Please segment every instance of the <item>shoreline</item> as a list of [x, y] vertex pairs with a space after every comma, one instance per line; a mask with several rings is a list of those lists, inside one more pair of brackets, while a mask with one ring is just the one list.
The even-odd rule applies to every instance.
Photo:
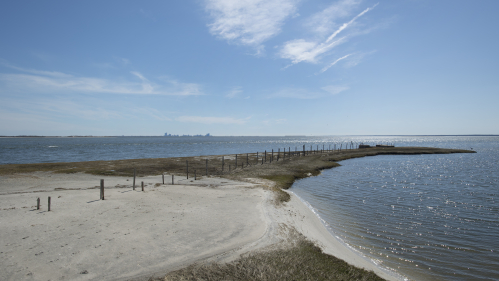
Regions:
[[[248, 255], [284, 242], [289, 238], [289, 229], [294, 229], [319, 246], [326, 253], [341, 259], [355, 266], [374, 271], [377, 275], [388, 280], [400, 280], [370, 263], [334, 238], [313, 211], [297, 196], [291, 192], [291, 201], [277, 207], [272, 201], [273, 193], [265, 188], [271, 182], [252, 179], [252, 183], [209, 177], [193, 181], [181, 177], [176, 185], [158, 185], [159, 177], [146, 177], [139, 180], [147, 183], [144, 193], [138, 187], [134, 192], [129, 178], [104, 177], [106, 185], [111, 186], [105, 190], [106, 200], [98, 200], [99, 190], [96, 186], [100, 177], [83, 174], [59, 175], [47, 172], [16, 175], [12, 178], [2, 178], [0, 201], [1, 234], [4, 244], [0, 246], [1, 273], [0, 280], [34, 279], [107, 280], [147, 280], [152, 276], [158, 277], [193, 264], [202, 264], [214, 262], [225, 263], [235, 261], [242, 255]], [[53, 197], [51, 211], [47, 211], [45, 196]], [[36, 201], [38, 197], [43, 198], [41, 209], [36, 211]], [[176, 204], [162, 204], [167, 198]], [[5, 193], [6, 186], [11, 190]], [[63, 188], [71, 184], [72, 188]], [[166, 217], [173, 219], [167, 222]]]
[[[179, 174], [179, 169], [173, 169], [177, 185], [161, 184], [161, 176], [149, 176], [174, 165], [179, 159], [151, 159], [106, 161], [105, 166], [91, 162], [69, 163], [74, 169], [68, 169], [66, 163], [46, 164], [0, 165], [0, 216], [2, 223], [1, 234], [6, 244], [0, 246], [1, 280], [29, 279], [116, 280], [146, 280], [152, 276], [158, 277], [195, 263], [232, 262], [244, 255], [255, 253], [288, 240], [290, 233], [286, 227], [295, 229], [321, 248], [324, 253], [337, 257], [352, 265], [374, 271], [379, 276], [388, 280], [399, 280], [403, 277], [386, 272], [350, 249], [331, 234], [316, 214], [294, 193], [283, 190], [289, 188], [296, 179], [320, 174], [320, 170], [339, 166], [335, 161], [380, 154], [456, 153], [469, 151], [422, 148], [384, 148], [368, 151], [354, 150], [337, 153], [319, 153], [301, 157], [291, 157], [271, 164], [250, 166], [220, 175], [204, 176], [195, 181]], [[131, 190], [131, 178], [125, 174], [116, 177], [114, 171], [129, 174], [130, 163], [142, 166], [140, 181], [147, 181], [145, 192]], [[54, 192], [52, 212], [34, 210], [36, 198]], [[98, 183], [102, 177], [106, 183], [106, 200], [98, 200]], [[171, 220], [158, 218], [157, 213], [168, 216]], [[98, 206], [106, 210], [100, 211], [88, 206]], [[41, 218], [49, 218], [47, 225], [42, 223]], [[57, 236], [60, 229], [64, 230], [62, 236]], [[75, 200], [79, 203], [63, 201], [67, 199]], [[134, 257], [140, 254], [139, 264]], [[191, 161], [203, 158], [194, 156]], [[164, 204], [173, 197], [174, 201]], [[211, 156], [215, 162], [218, 156]]]
[[[363, 267], [369, 270], [373, 270], [377, 275], [387, 280], [407, 280], [406, 277], [394, 269], [378, 265], [373, 261], [364, 255], [360, 252], [356, 250], [335, 235], [334, 231], [327, 225], [326, 221], [322, 218], [311, 204], [296, 194], [292, 191], [287, 191], [293, 194], [299, 201], [315, 215], [320, 222], [322, 226], [330, 235], [330, 239], [334, 239], [334, 245], [341, 245], [337, 247], [343, 247], [353, 255], [357, 257], [357, 259], [353, 259], [352, 263], [352, 257], [348, 257], [349, 263], [357, 267]], [[339, 255], [340, 256], [336, 256], [341, 259], [346, 261], [347, 257]], [[326, 254], [330, 254], [326, 249]], [[330, 242], [329, 238], [327, 242]]]

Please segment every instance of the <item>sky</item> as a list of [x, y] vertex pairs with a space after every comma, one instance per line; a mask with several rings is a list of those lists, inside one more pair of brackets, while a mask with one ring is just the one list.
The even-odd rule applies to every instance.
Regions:
[[0, 1], [0, 135], [35, 135], [58, 136], [81, 135], [108, 136], [119, 135], [208, 134], [226, 136], [337, 135], [426, 135], [499, 134], [499, 0], [468, 1], [454, 0], [342, 0], [338, 1], [306, 0], [284, 0], [84, 1], [26, 1]]

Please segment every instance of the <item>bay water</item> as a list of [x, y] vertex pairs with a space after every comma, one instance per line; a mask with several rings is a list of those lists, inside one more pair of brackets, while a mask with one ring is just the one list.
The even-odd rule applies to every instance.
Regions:
[[476, 150], [476, 154], [426, 155], [401, 155], [368, 157], [343, 161], [340, 167], [323, 171], [321, 175], [297, 181], [290, 190], [308, 203], [321, 218], [332, 235], [366, 258], [371, 260], [379, 266], [398, 273], [411, 280], [499, 280], [499, 136], [335, 136], [313, 137], [291, 136], [287, 137], [135, 137], [33, 138], [0, 138], [0, 164], [42, 163], [195, 156], [259, 152], [283, 149], [321, 148], [338, 147], [353, 144], [394, 144], [398, 146], [416, 146], [470, 149]]

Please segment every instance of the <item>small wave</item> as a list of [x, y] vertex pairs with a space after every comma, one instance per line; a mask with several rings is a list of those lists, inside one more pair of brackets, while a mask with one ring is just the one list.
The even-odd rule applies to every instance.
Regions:
[[50, 148], [55, 148], [59, 146], [57, 146], [47, 146]]

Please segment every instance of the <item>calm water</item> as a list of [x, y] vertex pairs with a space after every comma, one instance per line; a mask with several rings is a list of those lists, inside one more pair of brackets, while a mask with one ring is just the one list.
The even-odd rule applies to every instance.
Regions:
[[473, 154], [399, 156], [378, 156], [342, 161], [340, 167], [325, 171], [320, 176], [301, 180], [295, 183], [291, 190], [309, 203], [324, 220], [334, 235], [379, 265], [393, 269], [410, 279], [419, 280], [499, 280], [499, 137], [471, 137], [448, 138], [427, 137], [426, 142], [432, 146], [432, 142], [442, 147], [472, 147], [479, 153]]
[[348, 143], [393, 143], [397, 146], [418, 146], [473, 149], [479, 153], [471, 154], [398, 156], [377, 156], [343, 161], [341, 167], [323, 171], [322, 175], [296, 182], [291, 190], [309, 203], [326, 222], [332, 234], [381, 266], [394, 270], [411, 279], [420, 280], [499, 280], [499, 182], [499, 137], [431, 136], [415, 137], [385, 136], [341, 136], [337, 137], [207, 137], [172, 138], [158, 137], [74, 138], [0, 138], [0, 164], [59, 162], [215, 155], [254, 152], [281, 148], [322, 147], [344, 146]]
[[364, 141], [372, 143], [381, 142], [386, 143], [395, 141], [389, 137], [356, 137], [342, 136], [340, 137], [122, 137], [68, 138], [0, 138], [0, 164], [62, 162], [72, 162], [102, 160], [177, 157], [245, 153], [268, 150], [287, 149], [301, 148], [305, 144], [308, 150], [312, 144], [315, 150], [318, 145], [327, 147], [336, 145], [345, 147], [347, 143]]

